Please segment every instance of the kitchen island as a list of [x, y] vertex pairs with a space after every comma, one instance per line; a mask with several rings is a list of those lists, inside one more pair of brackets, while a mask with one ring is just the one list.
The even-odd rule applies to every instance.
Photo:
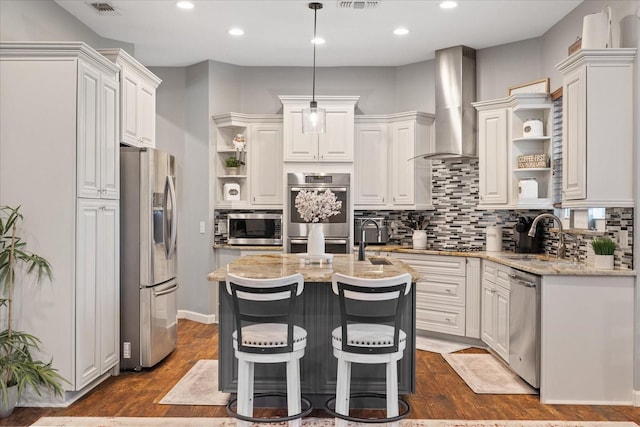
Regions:
[[[333, 355], [331, 340], [331, 331], [340, 325], [338, 297], [332, 293], [331, 277], [334, 272], [362, 278], [386, 278], [410, 272], [413, 284], [422, 277], [413, 268], [399, 260], [383, 258], [381, 262], [388, 263], [376, 265], [379, 258], [369, 258], [365, 261], [358, 261], [354, 255], [334, 255], [331, 263], [308, 264], [296, 254], [275, 254], [242, 257], [208, 275], [208, 280], [219, 283], [219, 318], [218, 386], [221, 391], [236, 392], [237, 382], [237, 364], [234, 356], [231, 335], [235, 328], [232, 309], [231, 297], [227, 294], [224, 283], [227, 273], [253, 278], [271, 278], [301, 273], [305, 281], [305, 289], [296, 307], [295, 323], [305, 328], [308, 334], [306, 351], [301, 363], [301, 383], [302, 393], [310, 395], [322, 395], [335, 394], [337, 362]], [[407, 345], [404, 355], [398, 366], [400, 394], [414, 393], [415, 389], [415, 286], [412, 286], [410, 298], [405, 298], [400, 327], [407, 333]], [[352, 392], [385, 392], [385, 365], [363, 365], [355, 364], [352, 369]], [[284, 364], [270, 365], [255, 365], [255, 391], [286, 391]]]

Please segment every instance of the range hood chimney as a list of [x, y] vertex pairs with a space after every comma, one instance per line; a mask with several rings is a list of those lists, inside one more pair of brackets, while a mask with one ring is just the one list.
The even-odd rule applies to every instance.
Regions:
[[465, 46], [457, 46], [435, 51], [436, 108], [435, 121], [435, 151], [418, 156], [429, 159], [477, 158], [477, 125], [476, 112], [471, 103], [476, 100], [476, 50]]

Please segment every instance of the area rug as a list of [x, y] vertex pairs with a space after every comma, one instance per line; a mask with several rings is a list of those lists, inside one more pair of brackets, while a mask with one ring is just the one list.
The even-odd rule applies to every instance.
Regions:
[[420, 350], [443, 354], [451, 353], [471, 347], [469, 345], [443, 340], [428, 337], [416, 336], [416, 348]]
[[514, 373], [503, 363], [494, 356], [490, 354], [466, 354], [442, 354], [443, 358], [449, 363], [456, 372], [475, 393], [480, 394], [538, 394], [537, 390], [533, 388]]
[[[189, 418], [165, 417], [159, 418], [145, 417], [43, 417], [31, 426], [50, 427], [177, 427], [236, 427], [236, 420], [232, 418]], [[500, 420], [488, 421], [431, 420], [408, 419], [399, 422], [400, 427], [639, 427], [634, 422], [600, 422], [550, 421], [504, 421]], [[334, 427], [334, 418], [304, 418], [301, 423], [302, 427]], [[286, 427], [287, 423], [261, 423], [260, 426], [279, 426]], [[348, 423], [349, 426], [371, 426], [371, 424]]]
[[218, 360], [199, 360], [175, 386], [160, 400], [159, 404], [174, 405], [226, 405], [229, 399], [229, 394], [218, 391]]

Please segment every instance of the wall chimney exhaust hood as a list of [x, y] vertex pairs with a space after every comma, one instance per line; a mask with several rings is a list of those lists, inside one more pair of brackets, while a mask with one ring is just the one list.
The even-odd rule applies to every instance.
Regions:
[[471, 103], [476, 100], [476, 50], [465, 46], [457, 46], [435, 51], [436, 106], [435, 123], [435, 145], [434, 152], [421, 154], [413, 158], [438, 159], [477, 158], [477, 123], [476, 112]]

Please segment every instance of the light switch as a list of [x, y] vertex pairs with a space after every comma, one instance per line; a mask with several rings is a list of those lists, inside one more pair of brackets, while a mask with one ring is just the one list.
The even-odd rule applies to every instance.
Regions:
[[204, 234], [205, 232], [205, 222], [203, 221], [202, 220], [199, 224], [199, 230], [201, 234]]

